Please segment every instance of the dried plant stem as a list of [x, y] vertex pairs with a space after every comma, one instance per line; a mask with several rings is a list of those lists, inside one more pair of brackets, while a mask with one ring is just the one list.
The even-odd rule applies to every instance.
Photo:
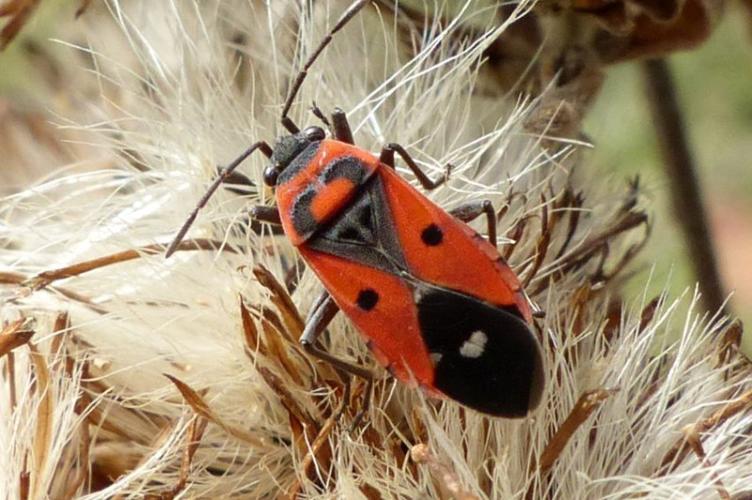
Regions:
[[706, 214], [703, 206], [702, 195], [696, 170], [696, 165], [689, 146], [682, 114], [677, 99], [675, 87], [670, 69], [666, 61], [662, 59], [648, 60], [642, 65], [646, 91], [666, 174], [670, 180], [673, 209], [689, 250], [689, 257], [701, 290], [703, 303], [708, 310], [715, 311], [723, 309], [726, 295], [722, 286]]
[[[82, 303], [94, 311], [100, 314], [107, 314], [106, 310], [93, 304], [90, 299], [82, 295], [67, 289], [59, 287], [51, 287], [48, 289], [76, 302]], [[28, 282], [32, 278], [20, 273], [0, 272], [0, 284], [12, 284], [21, 285]], [[28, 294], [28, 292], [23, 293]]]
[[[331, 451], [328, 447], [324, 447], [328, 440], [338, 420], [338, 416], [335, 412], [325, 422], [311, 444], [309, 449], [299, 466], [297, 470], [302, 471], [300, 476], [291, 484], [285, 497], [293, 500], [299, 497], [302, 485], [302, 475], [310, 477], [314, 469], [323, 468], [320, 463], [317, 467], [317, 461], [323, 462], [327, 462]], [[324, 454], [325, 459], [319, 460], [321, 454]]]
[[663, 459], [661, 468], [668, 467], [670, 471], [677, 465], [683, 462], [687, 455], [691, 450], [691, 445], [688, 441], [690, 436], [698, 436], [715, 428], [732, 417], [752, 406], [752, 390], [746, 392], [736, 399], [728, 403], [709, 417], [689, 426], [684, 429], [684, 435], [669, 451]]
[[9, 406], [14, 412], [17, 406], [17, 392], [15, 370], [15, 355], [11, 352], [7, 355], [6, 373], [9, 386], [9, 396], [10, 404]]
[[297, 336], [301, 335], [305, 325], [292, 299], [284, 287], [274, 276], [271, 272], [261, 265], [257, 265], [253, 270], [254, 275], [261, 284], [271, 292], [271, 299], [282, 315], [282, 319], [287, 328], [283, 329], [283, 333], [292, 332], [291, 340], [295, 341]]
[[720, 478], [716, 472], [712, 470], [712, 465], [706, 454], [702, 445], [700, 434], [694, 429], [694, 426], [690, 426], [685, 435], [685, 440], [700, 461], [706, 468], [711, 469], [710, 473], [714, 480], [719, 497], [723, 500], [730, 500], [731, 496]]
[[52, 440], [54, 412], [54, 398], [51, 392], [52, 388], [50, 372], [45, 357], [33, 344], [29, 344], [40, 401], [37, 411], [37, 417], [32, 448], [34, 465], [30, 472], [30, 498], [37, 498], [44, 496], [42, 490], [44, 483], [43, 476], [46, 466]]
[[24, 469], [19, 478], [19, 496], [20, 500], [26, 500], [29, 498], [30, 482], [30, 473], [28, 472], [25, 463]]
[[[590, 416], [615, 390], [600, 388], [582, 393], [567, 416], [550, 439], [537, 461], [534, 457], [530, 467], [531, 471], [538, 470], [541, 478], [545, 478], [577, 430]], [[535, 498], [536, 491], [535, 483], [529, 483], [524, 499], [529, 500]]]
[[82, 485], [86, 485], [90, 477], [90, 470], [92, 441], [89, 429], [88, 422], [84, 422], [80, 425], [79, 454], [79, 460], [77, 473], [71, 481], [68, 489], [65, 498], [70, 499], [77, 498], [77, 493]]
[[8, 22], [4, 25], [0, 31], [0, 50], [5, 49], [27, 23], [39, 4], [39, 0], [9, 0], [0, 4], [0, 18], [5, 17], [9, 18]]
[[275, 375], [268, 369], [264, 367], [258, 367], [257, 369], [266, 382], [274, 391], [279, 397], [282, 404], [288, 412], [291, 418], [294, 418], [305, 427], [313, 429], [318, 433], [318, 425], [312, 416], [300, 406], [295, 398], [285, 386], [281, 379]]
[[612, 394], [613, 390], [600, 389], [584, 392], [575, 404], [571, 412], [561, 425], [549, 442], [541, 455], [537, 466], [540, 471], [545, 473], [551, 468], [560, 455], [564, 448], [576, 431], [599, 406], [604, 401]]
[[208, 420], [197, 415], [192, 418], [192, 420], [187, 433], [181, 461], [179, 477], [178, 481], [173, 488], [168, 491], [162, 493], [159, 497], [160, 499], [169, 500], [173, 499], [185, 489], [188, 483], [192, 461], [195, 453], [198, 448], [208, 423]]
[[733, 369], [733, 361], [738, 355], [738, 359], [742, 360], [743, 364], [749, 365], [749, 359], [744, 354], [740, 352], [741, 341], [744, 332], [741, 320], [737, 319], [729, 323], [721, 335], [721, 340], [718, 352], [718, 367], [726, 367], [724, 376], [727, 380]]
[[0, 331], [0, 358], [17, 348], [28, 343], [34, 333], [33, 330], [22, 328], [27, 322], [26, 318], [22, 318], [4, 327]]
[[168, 374], [164, 374], [178, 389], [188, 405], [193, 409], [196, 414], [217, 425], [221, 428], [228, 434], [261, 450], [268, 449], [268, 445], [263, 438], [257, 436], [243, 429], [228, 423], [212, 410], [200, 394], [178, 378]]
[[[650, 229], [648, 222], [647, 215], [641, 212], [627, 212], [602, 232], [590, 237], [577, 248], [566, 254], [554, 264], [549, 266], [556, 268], [556, 272], [546, 279], [539, 281], [536, 286], [527, 291], [531, 296], [541, 292], [568, 272], [583, 265], [600, 251], [608, 247], [609, 241], [616, 236], [644, 224], [646, 228], [646, 239]], [[634, 256], [634, 251], [628, 249], [625, 254], [617, 265], [617, 270], [623, 268], [627, 261]], [[599, 275], [598, 279], [607, 279], [613, 276], [615, 271], [612, 271], [609, 277]], [[639, 248], [645, 241], [635, 244]], [[551, 272], [545, 265], [543, 271]]]
[[[154, 244], [123, 251], [56, 269], [45, 271], [33, 277], [24, 284], [35, 290], [43, 288], [55, 281], [81, 275], [87, 272], [114, 264], [125, 262], [139, 258], [143, 255], [157, 254], [165, 252], [166, 246], [161, 244]], [[177, 246], [176, 250], [215, 250], [221, 246], [221, 242], [205, 239], [184, 240]], [[231, 248], [226, 250], [232, 252]]]

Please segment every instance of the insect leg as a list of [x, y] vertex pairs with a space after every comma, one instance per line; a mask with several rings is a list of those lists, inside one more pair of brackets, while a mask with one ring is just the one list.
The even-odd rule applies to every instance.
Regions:
[[446, 182], [453, 167], [450, 163], [445, 166], [445, 174], [437, 180], [432, 180], [427, 176], [404, 148], [398, 144], [394, 143], [388, 143], [382, 150], [380, 156], [380, 161], [385, 164], [393, 168], [395, 167], [394, 158], [395, 152], [402, 158], [421, 184], [425, 190], [433, 190]]
[[317, 337], [323, 332], [339, 310], [328, 292], [324, 291], [316, 300], [307, 318], [305, 327], [299, 341], [301, 345], [307, 353], [330, 364], [341, 373], [345, 375], [345, 393], [343, 397], [343, 403], [337, 414], [342, 413], [346, 407], [349, 399], [350, 389], [348, 374], [365, 379], [367, 383], [364, 399], [360, 409], [353, 422], [352, 427], [355, 427], [367, 410], [370, 403], [374, 377], [370, 371], [358, 365], [341, 360], [316, 346]]
[[336, 140], [350, 144], [354, 144], [354, 141], [350, 126], [347, 120], [345, 112], [339, 108], [336, 108], [332, 114], [332, 122], [329, 121], [314, 101], [311, 109], [314, 115], [324, 123], [330, 130], [333, 136]]
[[493, 245], [497, 246], [496, 235], [496, 217], [493, 205], [490, 200], [472, 201], [465, 203], [449, 211], [449, 213], [463, 222], [470, 222], [485, 213], [487, 220], [488, 241]]
[[250, 213], [251, 217], [256, 221], [262, 222], [274, 225], [281, 225], [281, 219], [277, 207], [273, 207], [261, 205], [256, 205], [251, 208]]
[[293, 265], [289, 269], [285, 275], [284, 282], [286, 288], [291, 295], [294, 293], [305, 270], [305, 263], [299, 256]]
[[336, 140], [350, 144], [354, 144], [354, 140], [350, 125], [346, 117], [346, 113], [340, 108], [335, 108], [332, 114], [333, 134]]
[[315, 102], [313, 102], [312, 105], [311, 110], [314, 115], [315, 116], [324, 123], [327, 127], [331, 129], [331, 124], [320, 108], [319, 108]]
[[221, 184], [226, 181], [237, 167], [249, 156], [258, 149], [266, 156], [270, 158], [272, 154], [272, 148], [264, 141], [258, 141], [251, 146], [222, 170], [222, 172], [209, 187], [190, 214], [183, 225], [179, 230], [165, 253], [165, 258], [170, 257], [174, 252], [195, 220], [199, 212], [205, 205]]
[[325, 329], [339, 310], [339, 308], [328, 293], [325, 290], [317, 299], [308, 317], [302, 334], [299, 341], [303, 348], [314, 356], [328, 362], [334, 366], [353, 375], [368, 379], [373, 377], [370, 371], [362, 367], [339, 359], [316, 346], [316, 341], [318, 337]]
[[[247, 194], [251, 189], [256, 187], [256, 184], [245, 175], [237, 171], [233, 171], [223, 182], [224, 184], [240, 186], [244, 186], [242, 188], [228, 187], [224, 188], [235, 194], [242, 195]], [[217, 175], [222, 175], [224, 169], [221, 166], [217, 168]]]

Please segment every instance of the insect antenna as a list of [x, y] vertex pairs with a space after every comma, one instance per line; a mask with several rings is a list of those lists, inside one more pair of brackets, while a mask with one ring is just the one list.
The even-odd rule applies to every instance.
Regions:
[[300, 131], [292, 120], [287, 116], [293, 101], [299, 90], [310, 68], [322, 52], [332, 40], [334, 35], [348, 23], [370, 0], [357, 0], [351, 4], [349, 8], [343, 13], [330, 31], [322, 40], [310, 56], [297, 76], [292, 85], [281, 114], [281, 123], [292, 135]]
[[330, 129], [332, 126], [330, 122], [324, 114], [322, 110], [319, 108], [315, 102], [312, 103], [311, 111], [324, 125]]
[[227, 180], [235, 169], [249, 156], [258, 149], [266, 156], [270, 158], [272, 154], [272, 148], [264, 141], [258, 141], [252, 145], [223, 169], [220, 174], [210, 186], [190, 214], [170, 244], [165, 254], [165, 258], [169, 258], [174, 253], [178, 246], [184, 238], [188, 230], [195, 220], [199, 212], [205, 205], [221, 184]]

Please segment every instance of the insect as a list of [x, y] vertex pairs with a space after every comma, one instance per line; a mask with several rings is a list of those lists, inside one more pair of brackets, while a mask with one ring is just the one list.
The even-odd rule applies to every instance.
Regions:
[[[331, 129], [331, 138], [317, 125], [300, 130], [287, 115], [309, 68], [337, 32], [369, 1], [361, 0], [352, 4], [309, 58], [292, 85], [280, 121], [289, 133], [278, 138], [273, 148], [259, 140], [223, 170], [181, 228], [167, 252], [168, 257], [182, 239], [201, 208], [217, 188], [245, 158], [258, 149], [271, 160], [264, 172], [264, 183], [274, 188], [276, 207], [256, 206], [251, 213], [257, 220], [282, 226], [284, 233], [325, 287], [310, 311], [300, 342], [309, 354], [329, 362], [341, 370], [369, 381], [364, 406], [368, 404], [373, 377], [368, 369], [339, 359], [317, 346], [317, 339], [340, 309], [354, 323], [377, 360], [402, 382], [422, 387], [430, 395], [447, 397], [476, 410], [493, 416], [522, 417], [538, 405], [544, 384], [541, 349], [530, 328], [533, 313], [516, 277], [496, 250], [496, 218], [490, 201], [470, 202], [446, 213], [403, 179], [395, 170], [395, 155], [399, 155], [427, 191], [439, 187], [448, 177], [431, 180], [403, 147], [393, 143], [385, 146], [378, 157], [354, 145], [353, 135], [344, 112], [336, 108], [329, 121], [316, 107], [313, 112]], [[487, 217], [488, 241], [465, 224], [483, 215]]]

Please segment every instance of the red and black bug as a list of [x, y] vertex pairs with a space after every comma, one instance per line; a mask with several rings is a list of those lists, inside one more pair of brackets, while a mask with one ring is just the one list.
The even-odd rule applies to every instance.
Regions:
[[[264, 182], [275, 189], [276, 207], [257, 206], [251, 211], [257, 220], [282, 226], [286, 235], [321, 280], [325, 289], [310, 311], [300, 342], [310, 354], [333, 363], [339, 369], [370, 380], [370, 371], [337, 358], [316, 346], [317, 337], [341, 309], [361, 332], [373, 354], [400, 381], [422, 387], [431, 395], [448, 397], [478, 411], [495, 416], [522, 417], [538, 405], [544, 384], [541, 349], [529, 326], [533, 315], [518, 280], [496, 250], [496, 217], [490, 201], [468, 203], [446, 213], [399, 176], [395, 170], [395, 153], [401, 157], [427, 191], [440, 186], [448, 176], [432, 182], [401, 145], [390, 143], [383, 148], [379, 157], [356, 146], [344, 112], [336, 109], [330, 123], [317, 108], [314, 112], [330, 127], [333, 138], [327, 138], [323, 128], [312, 126], [300, 131], [287, 114], [310, 66], [335, 35], [368, 1], [359, 0], [345, 12], [305, 64], [292, 86], [283, 108], [281, 122], [289, 133], [279, 138], [273, 148], [259, 140], [222, 171], [178, 233], [166, 255], [172, 253], [209, 197], [245, 158], [258, 149], [271, 160], [264, 173]], [[486, 214], [488, 226], [488, 242], [464, 223]]]

